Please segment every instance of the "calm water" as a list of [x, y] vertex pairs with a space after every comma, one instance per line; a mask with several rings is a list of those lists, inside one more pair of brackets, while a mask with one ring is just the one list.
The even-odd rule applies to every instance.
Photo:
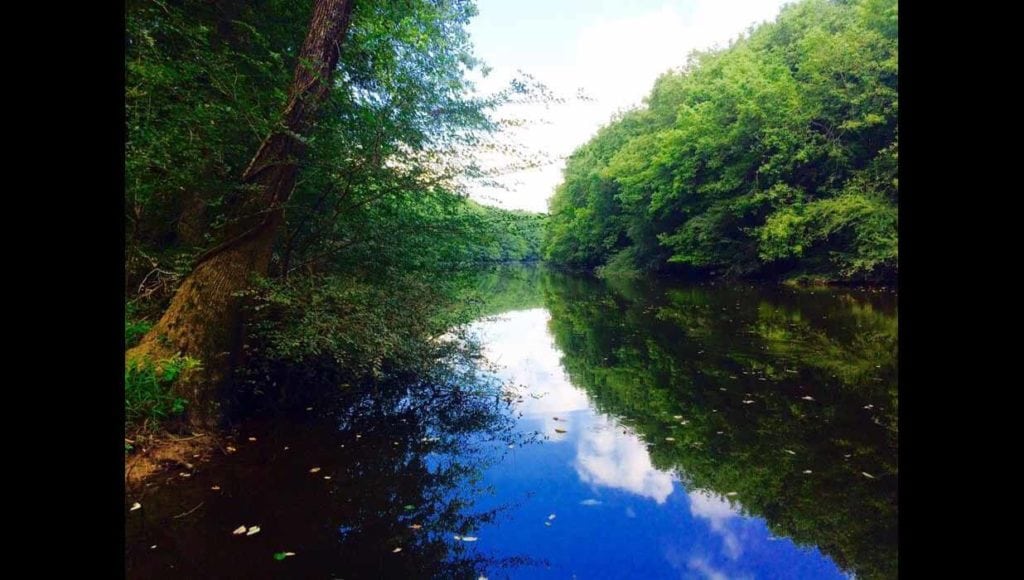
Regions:
[[[604, 283], [526, 269], [480, 276], [488, 314], [468, 327], [482, 344], [496, 380], [467, 375], [375, 392], [350, 392], [325, 407], [243, 424], [233, 452], [199, 469], [128, 494], [144, 508], [128, 514], [126, 566], [130, 577], [500, 578], [895, 578], [897, 563], [897, 331], [895, 294], [844, 290], [811, 292], [767, 287]], [[239, 525], [261, 527], [255, 536], [232, 536]], [[279, 562], [274, 553], [295, 552]]]

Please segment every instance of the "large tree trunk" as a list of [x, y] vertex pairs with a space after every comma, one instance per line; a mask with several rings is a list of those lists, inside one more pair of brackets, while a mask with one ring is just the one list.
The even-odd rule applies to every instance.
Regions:
[[194, 269], [183, 281], [166, 312], [137, 346], [126, 353], [126, 362], [130, 364], [143, 360], [158, 361], [178, 353], [199, 359], [203, 367], [175, 385], [176, 393], [188, 401], [189, 417], [193, 423], [211, 426], [220, 419], [220, 389], [230, 376], [232, 355], [238, 351], [241, 324], [239, 292], [248, 289], [254, 276], [264, 276], [268, 273], [271, 255], [278, 228], [283, 220], [283, 208], [295, 185], [299, 162], [305, 154], [304, 138], [308, 135], [319, 106], [330, 90], [341, 44], [348, 29], [354, 0], [316, 0], [308, 33], [300, 53], [280, 129], [270, 134], [262, 143], [243, 175], [243, 184], [254, 192], [253, 205], [259, 215], [244, 232], [200, 256]]

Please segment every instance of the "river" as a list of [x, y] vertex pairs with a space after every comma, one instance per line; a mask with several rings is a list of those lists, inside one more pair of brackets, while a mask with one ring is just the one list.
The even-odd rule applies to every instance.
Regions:
[[[405, 388], [351, 392], [332, 405], [241, 424], [233, 451], [187, 475], [156, 482], [128, 499], [144, 505], [126, 516], [126, 568], [130, 578], [420, 578], [895, 578], [897, 574], [898, 395], [897, 296], [893, 291], [841, 289], [811, 290], [744, 284], [606, 282], [528, 268], [480, 274], [486, 314], [462, 329], [479, 343], [492, 366]], [[232, 534], [237, 527], [256, 525], [257, 534]]]

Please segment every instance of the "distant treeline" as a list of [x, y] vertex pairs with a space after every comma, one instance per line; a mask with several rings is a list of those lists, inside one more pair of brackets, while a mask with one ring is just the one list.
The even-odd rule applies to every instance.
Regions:
[[550, 220], [543, 246], [544, 258], [570, 267], [620, 273], [667, 272], [738, 277], [811, 278], [832, 281], [894, 281], [897, 272], [898, 208], [898, 33], [896, 0], [805, 1], [785, 7], [775, 22], [759, 25], [725, 49], [694, 53], [683, 68], [659, 77], [643, 107], [620, 114], [571, 156], [550, 205]]
[[537, 261], [541, 259], [541, 247], [546, 221], [546, 215], [517, 210], [508, 210], [482, 205], [467, 199], [465, 203], [465, 211], [479, 230], [472, 243], [466, 246], [464, 260], [472, 262], [508, 262]]

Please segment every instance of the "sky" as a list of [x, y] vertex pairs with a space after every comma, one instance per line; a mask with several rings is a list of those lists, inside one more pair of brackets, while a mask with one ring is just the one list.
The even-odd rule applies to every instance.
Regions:
[[[640, 106], [660, 74], [683, 65], [690, 51], [725, 46], [754, 24], [774, 19], [785, 0], [543, 0], [477, 0], [479, 14], [469, 25], [477, 57], [492, 69], [488, 77], [475, 79], [482, 93], [500, 90], [521, 69], [567, 100], [565, 104], [513, 106], [498, 113], [529, 120], [528, 126], [507, 136], [528, 151], [541, 151], [554, 162], [540, 169], [504, 175], [505, 189], [471, 185], [470, 196], [484, 204], [541, 212], [547, 211], [547, 201], [560, 181], [565, 157], [595, 134], [618, 111]], [[573, 98], [580, 90], [592, 100], [583, 101]], [[503, 165], [503, 160], [490, 159], [491, 164]]]

